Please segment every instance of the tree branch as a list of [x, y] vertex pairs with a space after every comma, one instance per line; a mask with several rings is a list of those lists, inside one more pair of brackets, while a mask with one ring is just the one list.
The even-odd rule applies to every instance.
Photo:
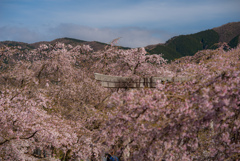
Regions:
[[[29, 139], [33, 137], [34, 137], [34, 135], [40, 130], [36, 131], [31, 135], [27, 137], [19, 137], [19, 139]], [[2, 142], [0, 142], [0, 145], [2, 145], [7, 142], [11, 140], [17, 139], [17, 137], [12, 137], [14, 138], [6, 139]]]
[[20, 137], [20, 139], [29, 139], [33, 137], [34, 137], [34, 135], [39, 131], [35, 131], [33, 134], [28, 137]]

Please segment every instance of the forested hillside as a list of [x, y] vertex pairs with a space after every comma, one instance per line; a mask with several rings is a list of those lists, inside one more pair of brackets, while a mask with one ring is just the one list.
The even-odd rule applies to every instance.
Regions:
[[174, 37], [169, 40], [164, 44], [156, 45], [155, 48], [150, 48], [146, 47], [147, 51], [151, 54], [162, 53], [164, 58], [169, 60], [173, 60], [184, 56], [192, 56], [198, 51], [206, 49], [215, 49], [222, 45], [221, 44], [221, 43], [226, 42], [232, 48], [236, 47], [239, 43], [240, 27], [240, 22], [235, 22], [237, 23], [231, 23], [212, 29], [204, 31], [199, 32], [194, 34], [186, 35], [182, 35]]

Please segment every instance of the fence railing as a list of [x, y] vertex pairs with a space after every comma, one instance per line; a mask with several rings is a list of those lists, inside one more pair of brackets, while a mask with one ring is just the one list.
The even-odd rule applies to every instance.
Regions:
[[138, 80], [128, 77], [113, 76], [96, 73], [94, 73], [95, 77], [96, 80], [101, 82], [101, 84], [103, 87], [110, 88], [145, 88], [143, 87], [155, 88], [158, 81], [159, 82], [184, 82], [190, 80], [190, 78], [188, 77], [156, 77], [144, 78], [136, 79]]

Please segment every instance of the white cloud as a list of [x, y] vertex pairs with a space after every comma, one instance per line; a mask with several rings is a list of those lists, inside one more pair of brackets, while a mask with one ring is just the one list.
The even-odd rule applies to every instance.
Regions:
[[[50, 32], [59, 37], [68, 37], [75, 38], [88, 41], [98, 41], [108, 43], [112, 40], [118, 37], [122, 37], [121, 38], [118, 45], [129, 47], [141, 47], [152, 44], [160, 43], [165, 41], [165, 37], [159, 38], [153, 36], [153, 34], [156, 34], [156, 31], [153, 31], [145, 29], [133, 27], [115, 28], [94, 28], [77, 25], [71, 24], [62, 24], [57, 27], [53, 28], [52, 28]], [[167, 34], [161, 34], [164, 36]]]
[[[136, 0], [132, 1], [126, 0], [106, 0], [100, 1], [96, 0], [90, 1], [59, 0], [57, 4], [55, 0], [49, 1], [45, 0], [41, 1], [36, 1], [22, 0], [12, 0], [16, 3], [6, 5], [4, 10], [0, 11], [6, 14], [0, 18], [2, 28], [0, 25], [0, 41], [7, 40], [11, 40], [27, 42], [47, 41], [63, 37], [70, 37], [90, 41], [110, 42], [113, 39], [120, 37], [119, 45], [133, 47], [145, 46], [151, 44], [161, 43], [172, 37], [181, 34], [193, 33], [222, 25], [228, 22], [240, 20], [237, 16], [240, 14], [239, 8], [240, 4], [240, 0], [203, 0], [199, 1], [185, 0]], [[173, 31], [175, 34], [168, 34]]]
[[27, 28], [23, 27], [2, 26], [1, 28], [0, 26], [0, 41], [10, 40], [11, 41], [19, 41], [28, 43], [32, 43], [40, 40], [43, 39], [43, 35], [40, 34]]
[[[143, 47], [152, 44], [162, 43], [173, 35], [168, 35], [162, 31], [157, 31], [140, 28], [134, 27], [112, 28], [95, 28], [89, 27], [73, 24], [61, 24], [56, 27], [52, 28], [48, 28], [46, 31], [42, 32], [33, 31], [27, 28], [21, 27], [0, 27], [0, 41], [4, 41], [7, 40], [24, 42], [31, 43], [39, 41], [49, 41], [58, 38], [67, 37], [74, 38], [87, 41], [96, 41], [108, 43], [112, 41], [112, 40], [116, 38], [121, 37], [118, 44], [119, 45], [127, 47]], [[153, 36], [157, 34], [160, 35], [159, 37]]]

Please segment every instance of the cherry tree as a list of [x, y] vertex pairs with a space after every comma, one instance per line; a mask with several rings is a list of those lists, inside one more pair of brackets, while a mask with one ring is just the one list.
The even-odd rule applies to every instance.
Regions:
[[[199, 66], [193, 62], [186, 61], [177, 63], [183, 63], [181, 74], [193, 76], [193, 73], [199, 74], [190, 81], [183, 83], [159, 84], [156, 90], [151, 89], [131, 90], [120, 93], [114, 93], [110, 99], [107, 106], [112, 108], [109, 114], [109, 119], [102, 130], [102, 135], [108, 138], [104, 143], [112, 147], [112, 153], [116, 153], [125, 160], [159, 160], [163, 159], [170, 160], [235, 160], [239, 159], [239, 140], [240, 136], [239, 133], [240, 121], [239, 123], [240, 84], [239, 59], [235, 59], [240, 55], [240, 47], [227, 52], [221, 49], [215, 50], [209, 50], [200, 52], [195, 56], [202, 55]], [[168, 65], [171, 69], [172, 64]]]
[[[12, 47], [5, 47], [1, 49], [0, 98], [0, 160], [36, 160], [40, 159], [59, 160], [104, 160], [105, 153], [116, 156], [122, 160], [239, 160], [240, 120], [239, 112], [240, 104], [240, 58], [240, 47], [226, 51], [223, 47], [213, 50], [200, 51], [193, 56], [179, 59], [169, 64], [159, 55], [148, 55], [143, 48], [124, 50], [114, 46], [114, 41], [111, 46], [107, 46], [103, 51], [94, 51], [88, 46], [73, 46], [60, 43], [49, 45], [41, 45], [38, 49], [28, 50]], [[101, 87], [99, 83], [94, 80], [94, 73], [98, 73], [121, 76], [129, 76], [135, 78], [164, 75], [171, 76], [186, 76], [192, 78], [185, 82], [159, 83], [155, 89], [148, 88], [121, 90], [117, 92]]]
[[125, 50], [123, 49], [118, 49], [118, 48], [114, 46], [110, 46], [105, 49], [105, 51], [100, 51], [93, 53], [93, 59], [94, 57], [97, 61], [94, 67], [92, 68], [97, 68], [99, 73], [115, 75], [120, 76], [139, 76], [144, 77], [155, 76], [160, 74], [164, 74], [165, 69], [164, 71], [163, 69], [164, 65], [166, 65], [167, 61], [168, 60], [163, 59], [161, 55], [153, 54], [155, 55], [147, 55], [147, 53], [144, 48], [137, 48]]

